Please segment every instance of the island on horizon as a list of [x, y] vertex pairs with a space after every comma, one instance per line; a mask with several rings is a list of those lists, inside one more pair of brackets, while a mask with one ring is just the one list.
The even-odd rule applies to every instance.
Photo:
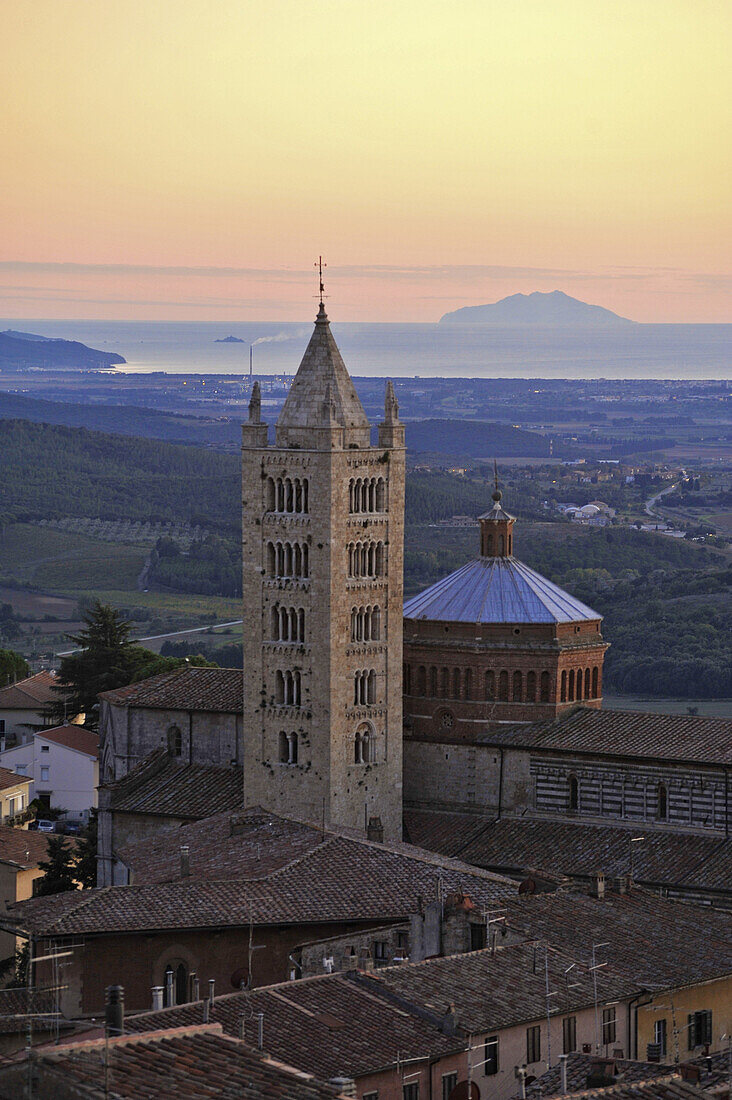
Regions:
[[517, 293], [490, 304], [463, 307], [445, 314], [440, 319], [440, 323], [470, 323], [493, 324], [613, 326], [629, 326], [637, 323], [600, 306], [589, 304], [556, 290], [551, 292], [535, 292], [528, 294]]
[[245, 339], [238, 338], [232, 335], [230, 335], [224, 338], [218, 338], [213, 341], [219, 343], [246, 343]]
[[0, 367], [6, 370], [51, 369], [64, 370], [87, 369], [106, 369], [112, 366], [126, 364], [126, 360], [121, 355], [92, 348], [80, 342], [48, 337], [9, 329], [0, 333]]

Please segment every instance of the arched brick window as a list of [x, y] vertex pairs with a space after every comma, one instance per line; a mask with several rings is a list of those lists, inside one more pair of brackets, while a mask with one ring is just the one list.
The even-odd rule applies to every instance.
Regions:
[[417, 694], [421, 696], [426, 696], [426, 670], [424, 666], [419, 666], [417, 673]]
[[548, 671], [544, 671], [541, 673], [540, 684], [540, 694], [541, 702], [550, 702], [550, 695], [551, 679]]
[[567, 674], [566, 670], [562, 670], [561, 675], [561, 683], [560, 702], [567, 702]]
[[576, 700], [581, 701], [583, 697], [583, 673], [582, 669], [578, 669], [576, 673]]
[[470, 668], [467, 668], [464, 673], [464, 696], [466, 700], [470, 700], [472, 697], [472, 672]]
[[591, 698], [591, 673], [589, 668], [586, 668], [584, 675], [584, 698]]
[[598, 666], [594, 666], [592, 670], [592, 698], [598, 698], [599, 674]]
[[438, 675], [437, 670], [433, 665], [430, 669], [430, 691], [429, 693], [431, 697], [436, 698], [438, 694]]
[[498, 697], [500, 701], [508, 701], [509, 691], [509, 678], [507, 670], [502, 670], [499, 675], [498, 686]]
[[526, 702], [536, 702], [536, 673], [532, 671], [527, 672], [526, 685]]
[[577, 777], [573, 775], [570, 775], [568, 785], [568, 807], [570, 811], [577, 811], [579, 808], [579, 786]]
[[575, 697], [575, 673], [574, 669], [570, 669], [568, 676], [568, 701], [574, 701]]
[[441, 691], [440, 693], [442, 697], [449, 697], [450, 693], [450, 674], [448, 668], [443, 668], [441, 675]]
[[495, 698], [495, 674], [493, 670], [486, 670], [484, 679], [485, 681], [484, 689], [485, 699], [492, 702]]
[[513, 672], [512, 685], [512, 698], [514, 702], [521, 702], [523, 695], [522, 675], [521, 671], [517, 670]]
[[452, 676], [452, 694], [453, 698], [458, 699], [460, 698], [460, 669], [454, 668]]

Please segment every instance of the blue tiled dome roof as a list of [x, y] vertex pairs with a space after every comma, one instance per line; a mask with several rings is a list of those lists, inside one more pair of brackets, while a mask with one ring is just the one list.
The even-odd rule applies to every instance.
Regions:
[[602, 616], [565, 591], [513, 557], [481, 557], [469, 563], [404, 603], [404, 618], [434, 620], [446, 622], [505, 623], [557, 623], [599, 620]]

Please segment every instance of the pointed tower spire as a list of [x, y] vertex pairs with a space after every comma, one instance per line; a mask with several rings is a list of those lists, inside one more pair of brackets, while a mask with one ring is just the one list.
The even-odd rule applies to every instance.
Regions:
[[249, 424], [261, 424], [261, 390], [259, 381], [255, 381], [253, 386], [249, 406]]
[[403, 425], [399, 419], [399, 408], [392, 381], [388, 379], [385, 389], [385, 413], [383, 422], [379, 426], [379, 446], [387, 448], [404, 447], [405, 441], [404, 435], [405, 431]]

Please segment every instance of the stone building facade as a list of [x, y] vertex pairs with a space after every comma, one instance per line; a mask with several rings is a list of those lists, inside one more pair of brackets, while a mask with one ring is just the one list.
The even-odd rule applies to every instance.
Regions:
[[602, 663], [607, 646], [602, 637], [600, 615], [513, 557], [514, 518], [502, 508], [500, 491], [495, 491], [493, 508], [480, 517], [480, 557], [406, 602], [404, 610], [404, 705], [407, 736], [416, 740], [463, 744], [475, 743], [492, 724], [536, 721], [557, 717], [580, 702], [597, 709], [602, 703]]
[[244, 668], [245, 802], [310, 820], [363, 829], [372, 818], [380, 820], [386, 840], [401, 838], [402, 738], [402, 616], [405, 437], [391, 383], [387, 385], [384, 421], [379, 425], [377, 446], [372, 446], [370, 426], [337, 347], [322, 302], [315, 329], [279, 417], [274, 447], [268, 445], [268, 426], [261, 422], [259, 389], [255, 384], [247, 423], [243, 427], [242, 473]]

